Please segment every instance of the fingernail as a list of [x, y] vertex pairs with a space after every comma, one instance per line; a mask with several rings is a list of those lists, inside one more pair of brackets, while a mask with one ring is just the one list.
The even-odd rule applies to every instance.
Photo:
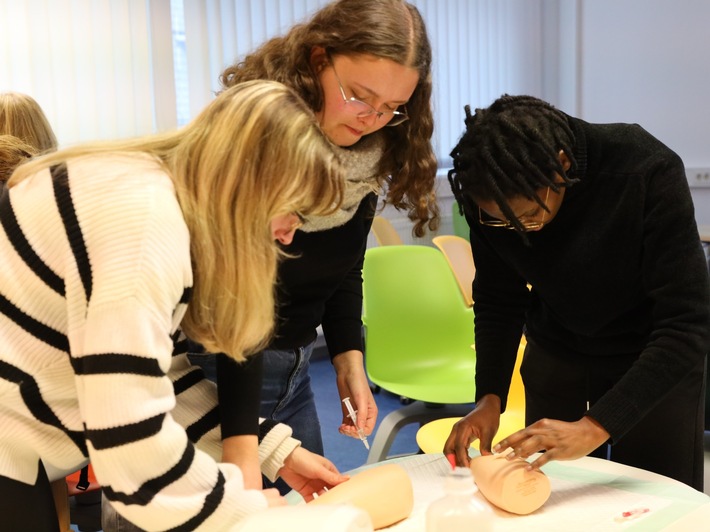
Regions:
[[452, 470], [455, 469], [456, 465], [456, 461], [455, 456], [454, 454], [447, 454], [446, 457], [451, 466]]

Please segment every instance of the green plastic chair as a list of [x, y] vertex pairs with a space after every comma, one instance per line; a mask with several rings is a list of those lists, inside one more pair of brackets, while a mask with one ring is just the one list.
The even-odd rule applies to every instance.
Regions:
[[412, 403], [388, 414], [381, 422], [375, 434], [367, 461], [368, 465], [385, 459], [398, 430], [411, 423], [423, 424], [438, 418], [464, 415], [471, 411], [475, 395], [475, 357], [472, 308], [464, 306], [457, 282], [443, 254], [434, 247], [415, 245], [395, 245], [368, 249], [363, 267], [364, 291], [363, 321], [365, 328], [365, 364], [368, 377], [377, 386], [392, 393], [412, 399]]
[[452, 206], [452, 215], [453, 231], [454, 235], [464, 238], [468, 241], [470, 241], [470, 229], [468, 223], [465, 218], [464, 215], [459, 212], [459, 206], [458, 202], [454, 199]]

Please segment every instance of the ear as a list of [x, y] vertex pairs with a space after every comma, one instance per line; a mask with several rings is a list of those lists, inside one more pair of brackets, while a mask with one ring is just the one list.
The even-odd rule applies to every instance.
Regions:
[[318, 73], [321, 71], [328, 62], [328, 57], [325, 48], [318, 46], [314, 46], [311, 51], [310, 58], [310, 64], [314, 71]]
[[563, 150], [560, 150], [558, 154], [559, 160], [565, 172], [566, 172], [570, 169], [571, 165], [571, 161]]

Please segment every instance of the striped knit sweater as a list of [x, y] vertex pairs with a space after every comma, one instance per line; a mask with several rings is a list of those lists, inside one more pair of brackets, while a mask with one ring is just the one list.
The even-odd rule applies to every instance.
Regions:
[[[76, 470], [90, 460], [105, 493], [122, 515], [147, 530], [228, 530], [244, 515], [267, 507], [261, 491], [245, 490], [240, 470], [232, 464], [218, 464], [221, 454], [216, 388], [179, 351], [179, 326], [193, 285], [188, 234], [171, 180], [153, 159], [141, 156], [102, 155], [73, 160], [66, 166], [40, 172], [2, 194], [0, 211], [0, 475], [34, 484], [40, 458], [52, 481]], [[298, 444], [287, 427], [267, 421], [261, 423], [260, 456], [263, 473], [274, 479], [285, 458]]]

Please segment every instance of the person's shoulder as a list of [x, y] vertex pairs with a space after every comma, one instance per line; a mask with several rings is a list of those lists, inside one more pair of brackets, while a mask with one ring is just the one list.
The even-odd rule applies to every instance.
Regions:
[[668, 145], [638, 123], [617, 122], [613, 123], [591, 123], [578, 119], [572, 119], [582, 128], [589, 147], [593, 150], [598, 149], [610, 156], [615, 153], [628, 161], [634, 160], [636, 161], [645, 159], [648, 164], [662, 162], [677, 164], [680, 158]]
[[141, 153], [105, 154], [90, 155], [68, 160], [67, 165], [69, 183], [73, 205], [77, 212], [108, 230], [115, 224], [124, 225], [127, 219], [133, 220], [135, 224], [143, 225], [146, 232], [150, 227], [152, 231], [173, 232], [184, 225], [183, 215], [177, 197], [173, 180], [158, 159]]
[[140, 152], [132, 153], [121, 152], [117, 153], [109, 152], [105, 153], [88, 154], [68, 160], [67, 166], [71, 177], [88, 176], [96, 180], [120, 179], [130, 182], [161, 181], [170, 178], [158, 159], [148, 154]]

